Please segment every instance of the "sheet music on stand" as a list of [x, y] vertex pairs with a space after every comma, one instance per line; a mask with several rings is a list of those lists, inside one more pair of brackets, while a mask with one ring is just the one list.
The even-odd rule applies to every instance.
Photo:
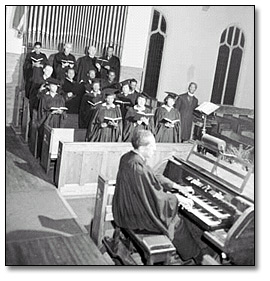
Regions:
[[217, 105], [211, 102], [204, 102], [196, 108], [194, 109], [197, 110], [205, 114], [205, 115], [209, 115], [218, 109], [220, 106]]

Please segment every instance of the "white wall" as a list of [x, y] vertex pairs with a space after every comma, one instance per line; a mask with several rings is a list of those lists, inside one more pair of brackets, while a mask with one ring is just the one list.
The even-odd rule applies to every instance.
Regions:
[[128, 12], [126, 28], [123, 49], [122, 59], [121, 64], [124, 66], [134, 67], [141, 68], [143, 67], [144, 60], [147, 41], [151, 14], [152, 6], [128, 6]]
[[6, 52], [7, 52], [15, 54], [21, 54], [22, 52], [22, 39], [17, 37], [17, 32], [16, 30], [12, 28], [12, 22], [16, 6], [6, 6]]
[[243, 56], [235, 102], [235, 106], [254, 108], [254, 16], [253, 7], [225, 6], [211, 6], [208, 11], [202, 11], [202, 6], [180, 6], [176, 7], [160, 6], [154, 7], [163, 13], [167, 22], [167, 36], [164, 49], [159, 86], [157, 97], [161, 100], [164, 96], [164, 91], [173, 91], [180, 93], [186, 91], [189, 82], [194, 81], [198, 83], [197, 96], [200, 102], [210, 100], [218, 52], [220, 38], [222, 31], [231, 24], [237, 24], [243, 31], [246, 39], [245, 46], [245, 52]]

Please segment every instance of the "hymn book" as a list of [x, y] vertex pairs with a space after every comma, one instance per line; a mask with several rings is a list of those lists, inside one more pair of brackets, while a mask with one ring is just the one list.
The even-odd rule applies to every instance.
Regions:
[[104, 66], [109, 65], [109, 61], [105, 59], [99, 58], [98, 57], [96, 62], [102, 66]]
[[123, 105], [131, 105], [131, 102], [127, 101], [115, 100], [116, 103], [119, 103]]
[[90, 102], [92, 101], [87, 101], [90, 105], [94, 106], [94, 107], [99, 104], [103, 102], [101, 101], [99, 101], [95, 103]]
[[44, 58], [35, 59], [37, 58], [31, 57], [31, 60], [36, 63], [39, 62], [40, 63], [43, 59]]
[[163, 120], [170, 123], [174, 125], [175, 123], [180, 122], [180, 119], [170, 120], [172, 119], [167, 118], [163, 118]]
[[121, 118], [123, 117], [115, 117], [117, 118], [107, 117], [105, 115], [104, 120], [104, 121], [108, 122], [107, 123], [111, 121], [111, 122], [115, 123], [123, 119]]
[[68, 108], [66, 107], [51, 107], [50, 109], [51, 111], [58, 110], [68, 110]]

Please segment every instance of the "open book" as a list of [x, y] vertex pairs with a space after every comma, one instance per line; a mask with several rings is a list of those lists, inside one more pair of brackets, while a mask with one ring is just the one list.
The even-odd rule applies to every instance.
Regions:
[[35, 59], [37, 58], [31, 57], [31, 60], [36, 63], [39, 62], [40, 62], [44, 59], [43, 58]]
[[172, 124], [176, 124], [174, 123], [180, 122], [180, 119], [170, 120], [172, 119], [167, 118], [163, 118], [163, 120]]
[[70, 65], [74, 65], [75, 62], [70, 60], [62, 60], [64, 59], [61, 60], [62, 64], [64, 64], [68, 63]]
[[90, 102], [92, 101], [87, 101], [89, 104], [95, 107], [97, 105], [102, 103], [102, 101], [99, 101], [95, 103]]
[[66, 107], [51, 107], [50, 109], [51, 111], [58, 110], [68, 110], [68, 108]]
[[97, 59], [96, 63], [101, 64], [99, 65], [104, 66], [109, 65], [109, 61], [106, 59], [101, 58], [97, 58]]
[[124, 105], [131, 105], [131, 102], [129, 101], [127, 101], [115, 100], [115, 103], [118, 103]]
[[209, 102], [204, 102], [196, 108], [194, 109], [201, 112], [207, 115], [209, 115], [218, 109], [220, 106], [217, 105], [213, 103]]
[[123, 117], [115, 117], [117, 118], [107, 117], [105, 115], [104, 120], [105, 122], [109, 122], [110, 121], [115, 123], [123, 119], [121, 118]]

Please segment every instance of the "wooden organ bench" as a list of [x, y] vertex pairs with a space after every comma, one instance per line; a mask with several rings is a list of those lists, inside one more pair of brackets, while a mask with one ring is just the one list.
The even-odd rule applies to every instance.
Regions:
[[[167, 236], [156, 234], [138, 234], [132, 230], [122, 229], [116, 226], [113, 236], [114, 240], [112, 247], [105, 241], [107, 241], [106, 236], [110, 235], [112, 238], [112, 233], [113, 229], [111, 224], [113, 220], [112, 205], [112, 200], [115, 188], [115, 180], [106, 180], [101, 176], [99, 176], [98, 181], [95, 210], [92, 227], [91, 234], [92, 239], [100, 249], [103, 241], [109, 253], [115, 257], [117, 254], [120, 236], [120, 231], [125, 234], [139, 252], [141, 252], [146, 265], [153, 265], [156, 263], [161, 263], [168, 266], [171, 257], [176, 251], [175, 247]], [[122, 260], [126, 260], [125, 256]]]

